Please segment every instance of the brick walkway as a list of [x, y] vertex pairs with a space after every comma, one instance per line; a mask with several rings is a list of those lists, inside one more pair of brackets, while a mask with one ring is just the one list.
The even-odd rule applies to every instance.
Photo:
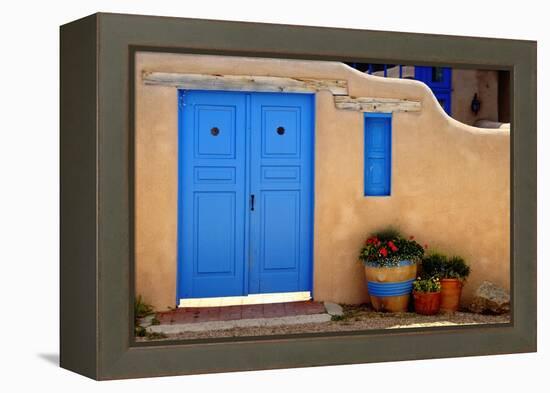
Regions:
[[189, 308], [181, 308], [171, 311], [157, 313], [156, 318], [163, 324], [171, 324], [192, 323], [216, 321], [224, 321], [245, 319], [270, 318], [301, 315], [308, 315], [324, 313], [326, 309], [322, 303], [309, 301], [303, 302], [296, 302], [250, 305], [229, 306], [217, 307]]

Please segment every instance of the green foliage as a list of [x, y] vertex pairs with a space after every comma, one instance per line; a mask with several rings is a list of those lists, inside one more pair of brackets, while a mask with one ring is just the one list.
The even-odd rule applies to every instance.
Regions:
[[143, 337], [147, 339], [148, 340], [152, 340], [165, 338], [168, 336], [164, 333], [160, 332], [150, 332], [144, 327], [138, 325], [138, 326], [135, 327], [135, 336], [138, 337]]
[[443, 278], [444, 265], [446, 264], [448, 259], [445, 255], [438, 253], [431, 253], [422, 258], [421, 266], [422, 278], [426, 278], [435, 277]]
[[153, 307], [149, 304], [145, 303], [142, 298], [139, 294], [135, 300], [134, 307], [134, 315], [136, 319], [143, 318], [154, 313]]
[[471, 271], [470, 267], [468, 266], [463, 258], [458, 256], [454, 256], [448, 259], [447, 265], [445, 270], [446, 276], [445, 278], [456, 278], [464, 280], [468, 277]]
[[388, 228], [383, 229], [372, 234], [372, 236], [378, 238], [380, 241], [385, 242], [396, 239], [401, 238], [402, 238], [402, 236], [398, 230], [392, 227], [388, 227]]
[[402, 238], [397, 238], [394, 242], [399, 251], [398, 252], [400, 255], [401, 260], [416, 260], [421, 258], [424, 254], [424, 248], [420, 244], [413, 240], [409, 240]]
[[[146, 328], [140, 325], [140, 319], [151, 315], [155, 314], [153, 306], [147, 303], [142, 299], [141, 295], [138, 295], [135, 300], [134, 305], [134, 333], [136, 337], [146, 337], [147, 339], [151, 339], [150, 336], [152, 335], [156, 335], [157, 333], [148, 332]], [[155, 317], [151, 320], [152, 325], [157, 325], [161, 322]]]
[[437, 253], [433, 253], [426, 256], [422, 259], [421, 269], [423, 278], [437, 277], [441, 279], [449, 279], [454, 278], [464, 280], [469, 276], [471, 270], [462, 257], [454, 256], [449, 258], [442, 254]]
[[138, 337], [145, 337], [147, 334], [146, 328], [142, 326], [138, 325], [136, 325], [135, 328], [135, 336]]
[[413, 239], [412, 235], [408, 240], [401, 236], [398, 231], [392, 228], [389, 228], [372, 234], [366, 241], [364, 245], [361, 249], [359, 255], [359, 259], [363, 261], [366, 265], [379, 267], [394, 266], [398, 266], [400, 261], [408, 260], [414, 262], [420, 259], [424, 254], [424, 248]]
[[159, 332], [147, 332], [145, 337], [146, 337], [147, 340], [155, 340], [160, 339], [167, 338], [167, 336], [165, 333]]
[[441, 286], [439, 278], [435, 277], [425, 278], [418, 277], [413, 283], [413, 287], [416, 292], [431, 293], [439, 292], [441, 290]]

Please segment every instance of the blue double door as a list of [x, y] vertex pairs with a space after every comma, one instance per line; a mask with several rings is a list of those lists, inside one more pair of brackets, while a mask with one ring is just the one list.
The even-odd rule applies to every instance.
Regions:
[[187, 91], [179, 90], [179, 197], [178, 220], [178, 298], [192, 298], [234, 296], [263, 293], [311, 291], [312, 277], [314, 96], [307, 94], [253, 93], [210, 91]]

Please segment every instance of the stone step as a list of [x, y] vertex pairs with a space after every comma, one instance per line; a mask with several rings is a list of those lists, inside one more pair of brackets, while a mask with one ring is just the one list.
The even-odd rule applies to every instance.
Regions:
[[176, 334], [188, 332], [197, 332], [223, 330], [245, 327], [264, 327], [290, 325], [320, 323], [329, 322], [331, 319], [331, 315], [327, 313], [320, 313], [318, 314], [288, 316], [269, 318], [260, 318], [242, 319], [202, 322], [178, 323], [154, 325], [147, 327], [147, 331], [153, 333]]

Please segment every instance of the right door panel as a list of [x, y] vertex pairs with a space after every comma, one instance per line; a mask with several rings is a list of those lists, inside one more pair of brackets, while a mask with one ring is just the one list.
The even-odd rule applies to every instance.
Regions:
[[311, 290], [313, 207], [313, 112], [314, 100], [312, 95], [292, 94], [255, 93], [251, 95], [250, 184], [250, 242], [249, 293], [273, 293]]

